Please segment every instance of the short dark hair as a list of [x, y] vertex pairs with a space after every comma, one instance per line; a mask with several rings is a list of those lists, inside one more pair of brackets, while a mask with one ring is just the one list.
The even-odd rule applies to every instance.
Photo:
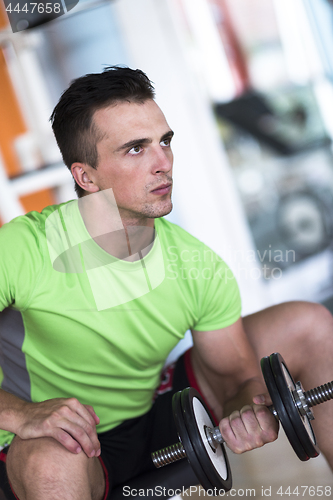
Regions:
[[[117, 66], [108, 66], [102, 73], [88, 74], [72, 81], [68, 89], [64, 91], [50, 118], [56, 139], [65, 163], [70, 170], [74, 162], [85, 163], [96, 169], [98, 162], [97, 144], [102, 138], [101, 133], [93, 122], [93, 114], [99, 109], [105, 108], [114, 103], [123, 101], [141, 103], [155, 98], [154, 86], [145, 73], [138, 69], [134, 70], [127, 67]], [[75, 182], [75, 190], [79, 198], [86, 192]]]

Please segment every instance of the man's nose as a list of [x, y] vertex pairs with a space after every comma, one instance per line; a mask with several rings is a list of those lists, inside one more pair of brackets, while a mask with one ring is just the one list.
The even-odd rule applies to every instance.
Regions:
[[160, 149], [155, 152], [153, 160], [153, 172], [155, 173], [164, 172], [164, 173], [169, 171], [172, 169], [173, 161], [173, 155], [171, 150], [169, 148], [166, 152], [162, 149]]

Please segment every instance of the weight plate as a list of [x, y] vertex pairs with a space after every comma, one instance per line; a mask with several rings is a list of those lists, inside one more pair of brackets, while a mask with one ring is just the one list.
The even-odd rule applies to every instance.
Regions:
[[282, 357], [279, 353], [275, 353], [270, 356], [270, 363], [275, 382], [289, 416], [289, 418], [302, 445], [305, 451], [310, 458], [313, 458], [319, 455], [319, 451], [316, 445], [315, 435], [310, 422], [307, 416], [302, 416], [298, 409], [292, 392], [295, 391], [296, 385]]
[[300, 460], [305, 461], [309, 460], [310, 456], [306, 452], [293, 426], [285, 407], [283, 399], [277, 387], [270, 361], [270, 357], [265, 357], [261, 359], [261, 368], [267, 388], [273, 403], [273, 405], [277, 413], [282, 426], [289, 441], [296, 454]]
[[198, 482], [207, 490], [213, 489], [214, 487], [207, 477], [195, 452], [193, 448], [191, 440], [188, 434], [187, 428], [184, 421], [184, 412], [181, 403], [181, 396], [182, 390], [173, 395], [172, 404], [173, 414], [178, 434], [179, 439], [184, 447], [188, 461], [198, 479]]
[[231, 472], [227, 456], [223, 444], [218, 444], [216, 449], [212, 448], [208, 441], [206, 433], [206, 428], [214, 428], [215, 425], [211, 415], [205, 404], [204, 400], [196, 390], [192, 388], [187, 388], [181, 392], [181, 403], [184, 414], [184, 421], [194, 450], [206, 475], [215, 488], [219, 490], [229, 491], [232, 486], [232, 479]]

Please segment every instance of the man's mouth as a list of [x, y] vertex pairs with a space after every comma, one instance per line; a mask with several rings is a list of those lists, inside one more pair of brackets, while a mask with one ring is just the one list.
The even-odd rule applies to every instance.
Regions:
[[150, 192], [153, 194], [158, 195], [164, 195], [170, 193], [172, 188], [172, 184], [170, 183], [165, 183], [163, 184], [162, 184]]

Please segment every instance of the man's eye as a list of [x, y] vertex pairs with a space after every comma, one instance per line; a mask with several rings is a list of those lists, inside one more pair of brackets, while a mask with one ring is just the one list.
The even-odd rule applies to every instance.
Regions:
[[164, 139], [160, 144], [164, 147], [166, 147], [170, 146], [171, 142], [171, 140], [169, 137], [168, 139]]
[[142, 147], [138, 145], [139, 146], [135, 146], [129, 150], [129, 154], [133, 155], [137, 155], [138, 154], [142, 151]]

